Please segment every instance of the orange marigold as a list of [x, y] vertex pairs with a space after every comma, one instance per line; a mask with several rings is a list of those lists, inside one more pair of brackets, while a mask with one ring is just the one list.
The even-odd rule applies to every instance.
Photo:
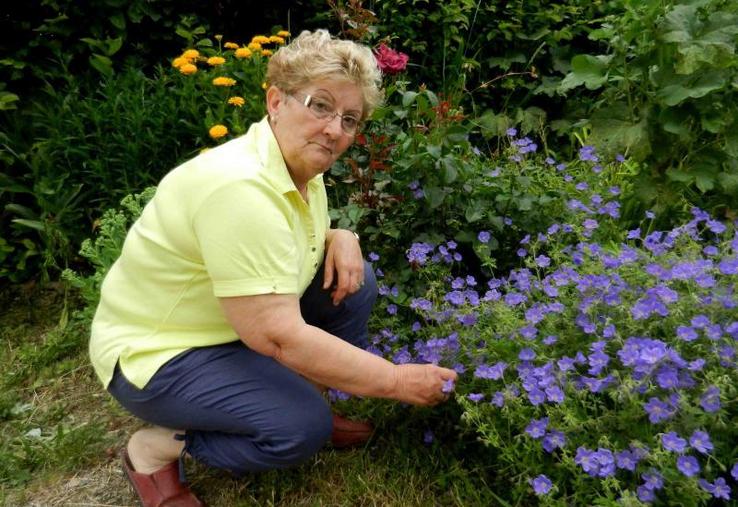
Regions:
[[261, 55], [267, 57], [272, 55], [273, 53], [274, 52], [268, 49], [262, 49], [261, 51]]
[[233, 96], [228, 99], [228, 104], [238, 107], [242, 107], [245, 103], [245, 99], [243, 97], [237, 96]]
[[183, 74], [185, 75], [189, 75], [193, 74], [197, 72], [197, 68], [194, 64], [190, 63], [186, 63], [179, 67], [179, 71]]
[[213, 79], [212, 84], [216, 86], [223, 86], [228, 87], [232, 86], [236, 84], [236, 80], [231, 78], [227, 77], [220, 76]]
[[221, 65], [225, 63], [225, 59], [222, 57], [218, 56], [214, 56], [207, 59], [207, 63], [211, 66], [216, 66]]
[[240, 48], [236, 49], [235, 54], [236, 58], [242, 59], [243, 58], [248, 58], [252, 56], [252, 52], [250, 49], [246, 48]]
[[285, 39], [281, 37], [276, 35], [273, 35], [269, 37], [269, 41], [273, 43], [280, 44], [280, 45], [285, 43]]
[[197, 50], [193, 49], [189, 49], [185, 51], [184, 51], [182, 55], [181, 56], [186, 59], [191, 60], [198, 58], [200, 53]]
[[262, 35], [257, 35], [253, 37], [251, 42], [254, 42], [260, 44], [266, 44], [270, 43], [270, 38]]
[[261, 44], [257, 42], [253, 42], [253, 41], [248, 44], [248, 49], [249, 49], [253, 51], [261, 50], [262, 48]]
[[172, 62], [172, 66], [176, 68], [179, 68], [184, 65], [191, 62], [189, 60], [183, 57], [176, 57]]
[[226, 49], [238, 49], [239, 47], [240, 46], [236, 43], [230, 42], [226, 42], [225, 41], [224, 46]]
[[286, 38], [291, 37], [291, 35], [289, 31], [283, 30], [279, 30], [276, 35], [280, 37]]
[[228, 134], [228, 128], [221, 124], [217, 124], [209, 129], [209, 134], [211, 138], [216, 139], [223, 137]]

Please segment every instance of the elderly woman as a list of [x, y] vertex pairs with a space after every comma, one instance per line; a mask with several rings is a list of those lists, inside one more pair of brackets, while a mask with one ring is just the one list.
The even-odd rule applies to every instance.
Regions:
[[205, 464], [238, 474], [299, 464], [317, 452], [330, 438], [338, 446], [365, 441], [370, 427], [332, 415], [322, 393], [325, 385], [361, 396], [389, 398], [420, 405], [432, 405], [444, 400], [443, 383], [455, 379], [455, 371], [428, 364], [395, 365], [366, 351], [368, 317], [377, 292], [371, 267], [364, 261], [357, 235], [349, 231], [330, 228], [323, 174], [353, 142], [359, 126], [381, 99], [379, 71], [370, 49], [355, 43], [335, 39], [320, 29], [314, 33], [304, 32], [272, 57], [268, 67], [267, 116], [243, 136], [200, 155], [169, 172], [127, 236], [121, 255], [103, 282], [101, 300], [93, 322], [90, 352], [94, 369], [110, 393], [129, 411], [154, 426], [134, 432], [122, 454], [123, 466], [143, 506], [203, 506], [183, 482], [182, 456], [188, 455]]

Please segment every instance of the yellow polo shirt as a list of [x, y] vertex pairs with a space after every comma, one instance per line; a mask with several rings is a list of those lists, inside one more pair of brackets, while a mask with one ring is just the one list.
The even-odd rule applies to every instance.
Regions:
[[313, 278], [323, 258], [326, 232], [329, 227], [326, 192], [321, 175], [308, 183], [308, 205], [300, 195], [289, 174], [275, 138], [266, 119], [252, 126], [245, 135], [206, 152], [174, 169], [162, 179], [155, 194], [127, 235], [121, 254], [104, 279], [100, 302], [93, 320], [89, 350], [93, 367], [105, 387], [110, 383], [117, 361], [126, 379], [141, 389], [164, 363], [188, 348], [220, 344], [237, 340], [238, 336], [226, 320], [217, 298], [264, 294], [302, 294]]

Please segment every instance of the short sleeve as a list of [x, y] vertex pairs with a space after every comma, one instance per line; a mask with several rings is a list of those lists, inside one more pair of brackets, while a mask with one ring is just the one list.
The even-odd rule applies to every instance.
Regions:
[[286, 197], [260, 182], [252, 180], [239, 180], [219, 188], [206, 198], [193, 217], [193, 228], [202, 253], [203, 262], [212, 282], [215, 297], [229, 297], [275, 293], [282, 294], [298, 293], [299, 272], [301, 260], [293, 231], [294, 213]]

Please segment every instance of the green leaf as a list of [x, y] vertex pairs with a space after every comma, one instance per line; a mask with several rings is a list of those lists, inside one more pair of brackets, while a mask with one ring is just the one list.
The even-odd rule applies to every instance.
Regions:
[[429, 187], [424, 190], [427, 200], [428, 198], [430, 208], [434, 209], [440, 206], [443, 202], [445, 198], [445, 192], [441, 189], [437, 187]]
[[37, 220], [21, 219], [13, 219], [12, 222], [37, 230], [41, 231], [45, 230], [43, 223]]
[[0, 91], [0, 111], [7, 110], [15, 109], [16, 107], [15, 102], [19, 101], [19, 97], [15, 94], [8, 92]]
[[122, 31], [126, 30], [126, 22], [125, 17], [122, 13], [118, 13], [109, 17], [109, 19], [112, 25]]
[[583, 85], [588, 89], [593, 90], [600, 88], [607, 80], [606, 74], [609, 57], [604, 56], [580, 55], [576, 55], [572, 60], [572, 71], [562, 80], [559, 90], [564, 92], [576, 87]]
[[533, 198], [529, 196], [524, 196], [518, 200], [518, 210], [523, 211], [528, 211], [532, 210], [533, 206]]
[[106, 55], [111, 56], [118, 52], [122, 46], [123, 41], [122, 37], [118, 37], [114, 39], [106, 39], [107, 46], [105, 50]]
[[472, 223], [480, 220], [484, 217], [485, 211], [484, 206], [480, 203], [476, 201], [470, 202], [465, 211], [465, 217], [468, 223]]
[[402, 103], [403, 107], [408, 107], [416, 98], [418, 94], [417, 92], [411, 91], [407, 91], [403, 93], [402, 99]]
[[667, 177], [671, 180], [683, 183], [690, 183], [695, 178], [690, 173], [677, 169], [668, 169], [666, 172]]
[[482, 134], [486, 139], [499, 136], [504, 136], [506, 131], [512, 124], [512, 120], [507, 116], [504, 113], [496, 114], [491, 110], [486, 110], [478, 119], [478, 125], [480, 126]]
[[432, 145], [428, 144], [430, 145], [426, 145], [426, 151], [435, 159], [440, 159], [442, 152], [442, 146], [438, 145]]
[[107, 77], [111, 77], [113, 73], [112, 63], [111, 59], [106, 56], [98, 54], [92, 54], [89, 59], [91, 65], [102, 74]]
[[441, 161], [444, 168], [444, 181], [446, 184], [450, 184], [454, 182], [457, 178], [458, 174], [458, 167], [455, 158], [451, 157], [444, 157]]
[[738, 191], [738, 174], [723, 172], [718, 175], [718, 180], [722, 188], [726, 194], [731, 194], [735, 195]]
[[715, 180], [714, 175], [702, 172], [698, 172], [700, 173], [695, 174], [695, 181], [696, 185], [700, 191], [704, 193], [709, 191], [713, 189], [715, 185]]
[[701, 98], [713, 91], [723, 88], [727, 84], [727, 79], [724, 73], [720, 71], [712, 71], [700, 75], [693, 81], [692, 85], [687, 83], [670, 85], [665, 87], [658, 92], [657, 97], [665, 104], [669, 106], [674, 106], [689, 98]]

